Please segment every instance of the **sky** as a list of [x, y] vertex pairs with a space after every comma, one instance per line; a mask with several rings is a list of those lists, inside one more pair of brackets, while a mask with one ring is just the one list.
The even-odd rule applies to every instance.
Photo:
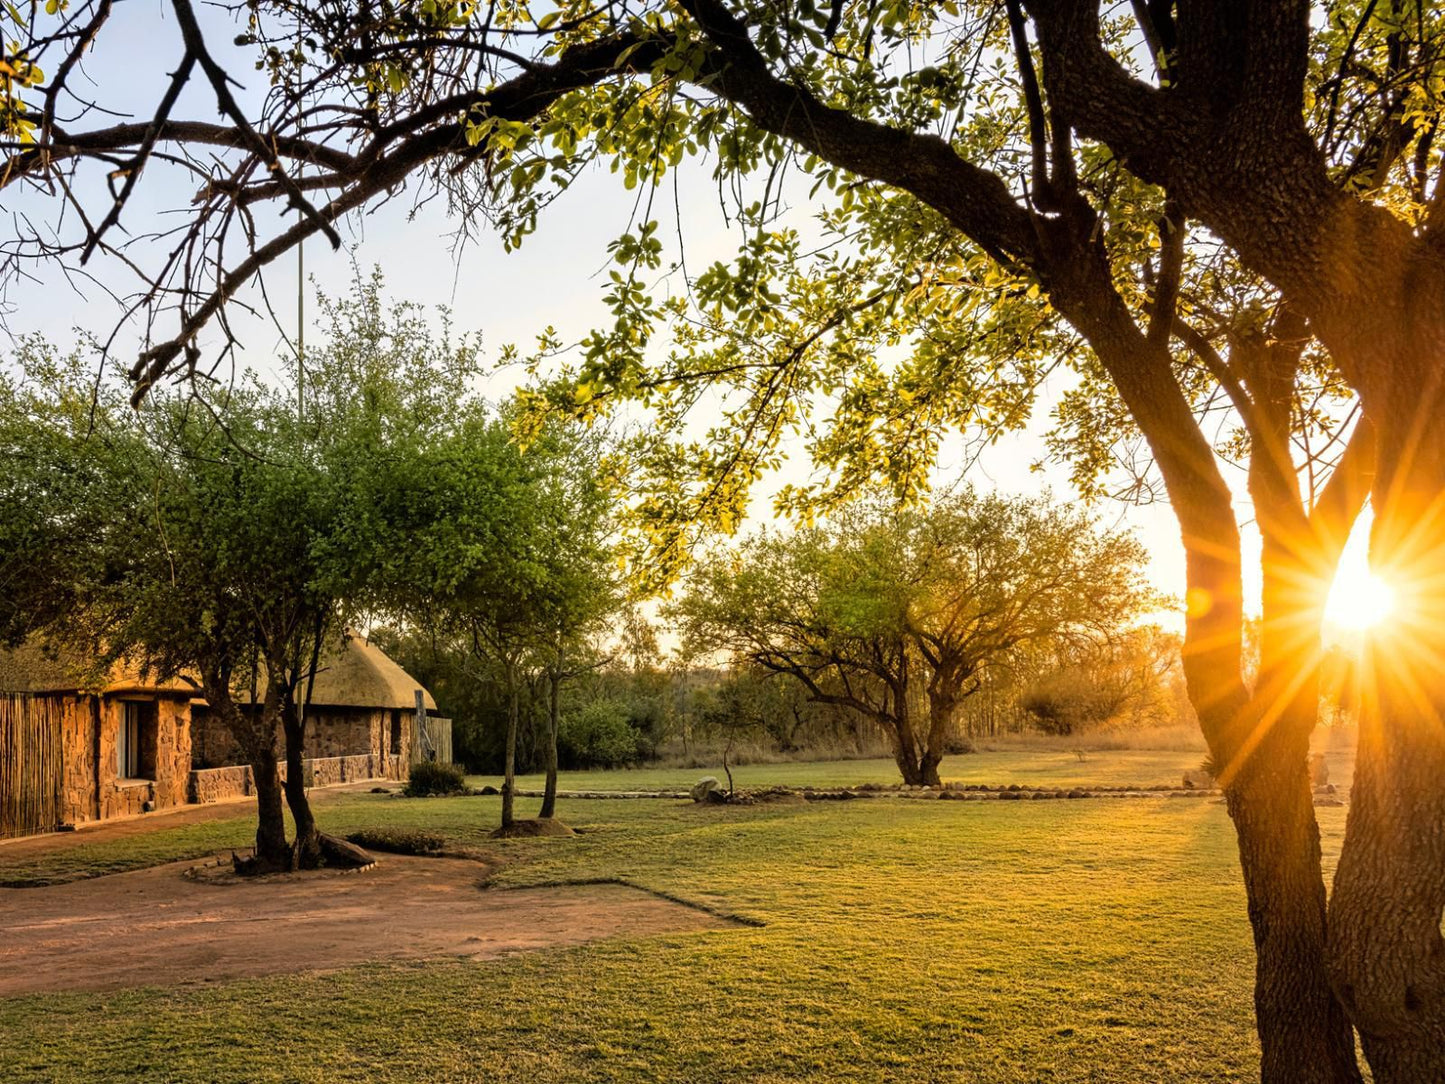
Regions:
[[[516, 252], [506, 253], [499, 238], [482, 231], [475, 242], [458, 252], [452, 240], [456, 225], [438, 200], [414, 213], [406, 196], [346, 223], [344, 250], [336, 252], [320, 239], [308, 243], [303, 257], [309, 286], [335, 296], [346, 292], [356, 265], [383, 268], [391, 298], [451, 308], [457, 330], [480, 330], [491, 359], [509, 342], [525, 347], [549, 324], [571, 341], [609, 320], [604, 303], [608, 247], [634, 213], [638, 193], [624, 191], [620, 178], [597, 166], [543, 213], [536, 233]], [[87, 68], [109, 108], [142, 112], [154, 102], [181, 54], [178, 31], [161, 0], [128, 0]], [[946, 443], [934, 484], [947, 487], [964, 477], [981, 489], [1033, 494], [1047, 485], [1058, 500], [1074, 500], [1066, 471], [1056, 466], [1031, 469], [1046, 456], [1042, 438], [1054, 400], [1067, 385], [1067, 373], [1053, 377], [1027, 430], [1001, 439], [974, 460], [957, 438]], [[11, 291], [6, 324], [9, 333], [39, 332], [59, 343], [69, 342], [76, 326], [107, 335], [116, 322], [116, 306], [97, 285], [83, 288], [51, 272]], [[689, 268], [731, 255], [734, 246], [705, 166], [689, 163], [657, 193], [653, 211], [665, 234], [681, 219]], [[1176, 598], [1184, 594], [1183, 553], [1175, 520], [1166, 503], [1139, 507], [1103, 500], [1092, 508], [1104, 524], [1132, 529], [1151, 552], [1149, 576], [1157, 588]], [[152, 168], [121, 224], [136, 232], [148, 231], [188, 201], [193, 184]], [[266, 370], [286, 345], [267, 321], [237, 316], [246, 364]], [[1258, 540], [1241, 470], [1226, 466], [1246, 540], [1246, 598], [1258, 598]], [[266, 291], [288, 325], [296, 319], [297, 273], [295, 257], [286, 257], [267, 271]], [[796, 444], [786, 466], [759, 486], [749, 519], [753, 525], [771, 520], [771, 497], [781, 485], [807, 473], [806, 457]], [[221, 61], [245, 83], [242, 100], [252, 100], [265, 89], [264, 79], [235, 48], [218, 48]], [[211, 120], [215, 103], [197, 80], [182, 94], [175, 116]], [[501, 398], [524, 377], [515, 369], [494, 372], [485, 384], [487, 396]], [[7, 210], [42, 214], [44, 200], [7, 193]], [[122, 291], [127, 281], [112, 265], [94, 267], [98, 280]], [[1347, 557], [1354, 576], [1363, 568], [1363, 535], [1358, 531]], [[806, 200], [790, 213], [791, 224], [809, 230]], [[221, 24], [212, 38], [227, 43], [236, 31]], [[242, 302], [259, 299], [254, 290]]]

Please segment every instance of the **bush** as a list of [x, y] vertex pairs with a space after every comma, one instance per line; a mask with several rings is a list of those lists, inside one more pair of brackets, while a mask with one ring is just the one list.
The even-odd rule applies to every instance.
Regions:
[[641, 752], [638, 732], [630, 725], [628, 707], [625, 701], [602, 699], [595, 701], [576, 712], [564, 716], [560, 722], [558, 738], [559, 760], [568, 768], [614, 768], [636, 763]]
[[1080, 670], [1071, 668], [1058, 671], [1036, 682], [1020, 699], [1020, 705], [1040, 731], [1051, 736], [1070, 736], [1101, 725], [1118, 711], [1124, 698], [1119, 690]]
[[465, 791], [465, 777], [461, 767], [453, 764], [443, 764], [427, 761], [420, 761], [412, 766], [407, 784], [403, 792], [407, 797], [418, 797], [461, 794]]
[[958, 732], [946, 736], [943, 746], [944, 754], [950, 756], [968, 755], [976, 752], [975, 743], [969, 735]]
[[388, 828], [359, 829], [345, 837], [351, 842], [368, 850], [408, 855], [428, 855], [438, 853], [443, 849], [445, 841], [442, 836], [424, 831]]

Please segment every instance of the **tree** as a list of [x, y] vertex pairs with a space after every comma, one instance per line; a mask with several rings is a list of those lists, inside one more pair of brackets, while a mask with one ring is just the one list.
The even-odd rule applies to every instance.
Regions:
[[[387, 326], [376, 277], [347, 301], [322, 300], [330, 335], [312, 361], [311, 412], [298, 418], [291, 390], [266, 387], [250, 377], [222, 395], [157, 395], [137, 414], [125, 402], [124, 384], [103, 369], [98, 380], [79, 353], [62, 360], [36, 340], [22, 351], [20, 379], [5, 384], [4, 444], [19, 469], [7, 474], [4, 574], [16, 584], [7, 596], [6, 631], [11, 639], [32, 632], [76, 641], [102, 664], [126, 656], [166, 676], [198, 679], [210, 710], [233, 735], [253, 770], [260, 821], [253, 870], [315, 866], [335, 844], [318, 830], [306, 796], [305, 727], [312, 684], [326, 648], [340, 640], [347, 623], [376, 592], [383, 556], [372, 517], [382, 465], [407, 462], [438, 404], [452, 401], [470, 370], [466, 343], [447, 367], [448, 340], [436, 342], [403, 306]], [[295, 838], [286, 843], [282, 795], [295, 821]], [[366, 333], [353, 317], [388, 333]], [[277, 764], [283, 751], [287, 768], [283, 786]]]
[[609, 499], [599, 474], [598, 447], [562, 431], [545, 432], [524, 449], [514, 442], [507, 422], [473, 408], [448, 433], [437, 435], [403, 482], [387, 483], [396, 497], [380, 511], [394, 540], [378, 605], [466, 643], [476, 666], [495, 665], [502, 679], [507, 715], [501, 831], [510, 831], [514, 821], [515, 770], [523, 688], [529, 668], [545, 672], [552, 690], [548, 730], [549, 793], [555, 803], [556, 694], [568, 674], [568, 654], [595, 629], [597, 623], [615, 604], [607, 543]]
[[795, 678], [818, 703], [848, 707], [875, 721], [888, 735], [902, 777], [908, 784], [941, 786], [938, 770], [961, 703], [976, 689], [982, 673], [1022, 645], [1086, 640], [1115, 631], [1151, 601], [1138, 575], [1144, 552], [1129, 536], [1098, 533], [1090, 518], [1047, 501], [980, 497], [968, 489], [925, 510], [873, 507], [843, 509], [826, 525], [783, 536], [757, 536], [734, 552], [714, 555], [692, 575], [675, 609], [690, 653], [725, 652], [731, 659]]
[[[816, 442], [824, 462], [881, 472], [907, 489], [930, 459], [927, 432], [980, 414], [993, 423], [1023, 416], [1058, 315], [1081, 336], [1150, 447], [1180, 521], [1192, 596], [1185, 661], [1191, 696], [1216, 762], [1224, 766], [1256, 933], [1263, 1076], [1272, 1080], [1358, 1081], [1350, 1022], [1379, 1080], [1443, 1077], [1445, 842], [1423, 840], [1418, 826], [1441, 821], [1444, 754], [1432, 619], [1439, 613], [1444, 440], [1428, 422], [1445, 394], [1435, 364], [1442, 347], [1438, 109], [1440, 13], [1422, 4], [1276, 3], [1132, 5], [1132, 17], [1102, 19], [1099, 5], [1040, 0], [931, 9], [901, 3], [784, 7], [690, 0], [639, 12], [581, 5], [560, 15], [473, 20], [460, 5], [397, 5], [378, 23], [368, 7], [255, 5], [249, 33], [278, 86], [252, 124], [229, 91], [188, 2], [175, 4], [183, 47], [175, 88], [199, 71], [218, 93], [226, 124], [172, 121], [170, 93], [150, 123], [63, 130], [54, 108], [83, 50], [104, 30], [110, 4], [81, 4], [21, 27], [6, 126], [35, 146], [14, 142], [0, 183], [45, 182], [75, 201], [74, 169], [86, 164], [127, 178], [72, 238], [16, 235], [16, 260], [106, 251], [107, 237], [157, 145], [205, 145], [227, 164], [207, 180], [184, 246], [196, 259], [166, 258], [147, 276], [143, 305], [179, 305], [178, 334], [147, 348], [134, 367], [143, 389], [165, 372], [197, 366], [196, 334], [247, 279], [292, 245], [413, 176], [437, 177], [469, 220], [488, 212], [519, 241], [552, 195], [593, 155], [611, 156], [628, 182], [655, 180], [684, 153], [713, 151], [725, 177], [767, 174], [739, 267], [705, 274], [697, 295], [711, 312], [698, 326], [730, 349], [682, 353], [686, 374], [730, 374], [750, 395], [710, 448], [651, 460], [668, 496], [652, 503], [665, 524], [733, 520], [751, 477], [814, 389], [841, 390], [840, 428]], [[1376, 658], [1377, 695], [1363, 731], [1360, 777], [1328, 924], [1305, 762], [1319, 614], [1303, 589], [1333, 565], [1365, 480], [1374, 487], [1376, 561], [1411, 587], [1400, 642]], [[1179, 377], [1180, 346], [1208, 361], [1250, 423], [1252, 487], [1266, 534], [1266, 627], [1279, 634], [1253, 687], [1242, 679], [1239, 539], [1226, 486]], [[1178, 285], [1192, 221], [1206, 226], [1282, 296], [1284, 321], [1254, 324], [1275, 360], [1252, 374], [1201, 351]], [[1306, 505], [1277, 436], [1301, 320], [1361, 397], [1366, 418], [1335, 490]], [[580, 406], [678, 387], [678, 369], [652, 373], [642, 358], [649, 325], [677, 310], [652, 301], [639, 276], [656, 249], [646, 229], [618, 247], [617, 326], [585, 344]], [[798, 240], [768, 227], [778, 172], [801, 165], [836, 195], [831, 219], [865, 251], [814, 273], [784, 273]], [[281, 199], [303, 207], [302, 221], [264, 240], [226, 226], [257, 204]], [[916, 336], [919, 348], [893, 379], [870, 359], [869, 343]], [[1024, 343], [1016, 380], [995, 380], [1007, 342]], [[958, 284], [984, 287], [990, 302], [960, 311]], [[314, 164], [303, 192], [280, 159]], [[50, 81], [32, 67], [43, 48], [60, 60]], [[778, 303], [780, 280], [798, 301], [791, 318]], [[234, 260], [211, 240], [248, 245]], [[697, 494], [675, 483], [702, 477]], [[1158, 258], [1140, 251], [1158, 235]]]
[[81, 350], [62, 356], [53, 345], [34, 335], [19, 342], [8, 366], [0, 367], [0, 459], [6, 466], [0, 477], [0, 644], [12, 646], [72, 613], [81, 598], [80, 584], [107, 581], [114, 573], [103, 564], [104, 553], [91, 544], [113, 518], [115, 509], [128, 506], [135, 493], [150, 491], [153, 482], [151, 462], [119, 404], [109, 397], [115, 385], [102, 385], [99, 398], [85, 394], [87, 374]]

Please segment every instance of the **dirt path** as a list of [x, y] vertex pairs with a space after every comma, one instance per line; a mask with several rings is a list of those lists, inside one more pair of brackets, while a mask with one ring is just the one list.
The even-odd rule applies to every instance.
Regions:
[[626, 886], [608, 884], [520, 890], [482, 890], [478, 884], [485, 868], [467, 860], [385, 856], [372, 871], [346, 875], [327, 871], [247, 882], [212, 883], [187, 877], [192, 861], [46, 888], [0, 890], [0, 997], [59, 990], [102, 990], [148, 985], [192, 985], [250, 976], [336, 968], [367, 961], [448, 956], [487, 959], [508, 953], [606, 938], [727, 927], [727, 921]]
[[[196, 823], [251, 818], [255, 817], [256, 799], [250, 795], [201, 805], [185, 805], [148, 814], [82, 825], [75, 831], [51, 832], [0, 840], [0, 864], [25, 857], [113, 839], [134, 836]], [[369, 791], [376, 786], [399, 786], [384, 780], [369, 780], [310, 790], [307, 795], [313, 807], [323, 805], [341, 795]]]

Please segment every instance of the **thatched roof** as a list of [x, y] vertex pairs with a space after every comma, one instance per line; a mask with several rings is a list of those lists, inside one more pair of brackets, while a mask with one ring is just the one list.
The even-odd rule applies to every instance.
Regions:
[[59, 657], [44, 649], [37, 643], [25, 643], [12, 650], [0, 651], [0, 693], [38, 693], [76, 690], [87, 684], [83, 672], [74, 659]]
[[[107, 674], [98, 674], [82, 654], [32, 641], [11, 650], [0, 650], [0, 694], [15, 693], [99, 692], [109, 694], [132, 693], [181, 693], [196, 696], [199, 685], [185, 677], [162, 681], [119, 663]], [[427, 711], [436, 712], [437, 704], [429, 692], [375, 645], [358, 636], [349, 636], [344, 645], [323, 654], [312, 697], [313, 706], [414, 710], [416, 689], [421, 689]]]
[[323, 656], [312, 696], [312, 704], [318, 706], [368, 707], [410, 709], [415, 708], [415, 690], [422, 689], [424, 704], [429, 712], [436, 712], [437, 706], [431, 694], [378, 647], [361, 637], [352, 635], [347, 638], [344, 647]]
[[114, 694], [132, 692], [193, 694], [196, 684], [183, 678], [161, 681], [133, 666], [118, 662], [106, 672], [98, 672], [93, 662], [74, 650], [47, 644], [33, 639], [11, 650], [0, 650], [0, 693], [18, 693], [97, 692]]

